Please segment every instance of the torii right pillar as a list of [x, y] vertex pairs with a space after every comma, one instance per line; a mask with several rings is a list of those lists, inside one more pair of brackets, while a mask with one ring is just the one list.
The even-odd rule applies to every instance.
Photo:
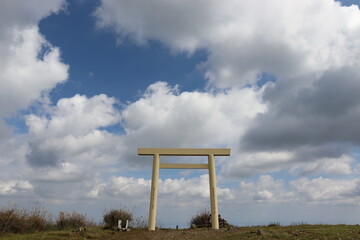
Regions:
[[208, 164], [209, 176], [210, 196], [211, 215], [212, 229], [219, 229], [218, 212], [217, 196], [216, 185], [216, 173], [215, 166], [214, 155], [213, 154], [209, 154], [208, 157]]

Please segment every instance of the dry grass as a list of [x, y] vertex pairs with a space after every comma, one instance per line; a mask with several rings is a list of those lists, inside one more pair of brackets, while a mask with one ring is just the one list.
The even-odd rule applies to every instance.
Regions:
[[7, 233], [5, 232], [20, 233], [38, 231], [43, 231], [47, 229], [51, 228], [52, 225], [51, 216], [44, 208], [39, 205], [37, 205], [30, 210], [25, 209], [16, 207], [16, 204], [10, 204], [9, 206], [5, 207], [0, 210], [0, 234]]
[[72, 229], [76, 229], [80, 227], [95, 226], [95, 224], [84, 215], [76, 212], [69, 213], [61, 211], [54, 222], [52, 215], [49, 214], [42, 206], [38, 204], [30, 210], [23, 208], [18, 208], [15, 204], [11, 204], [6, 207], [0, 209], [0, 235], [4, 235], [6, 233], [26, 233], [44, 231], [55, 230]]
[[68, 213], [64, 211], [60, 211], [58, 217], [56, 221], [56, 227], [58, 230], [71, 229], [77, 229], [81, 227], [93, 226], [95, 225], [92, 221], [87, 219], [86, 215], [78, 213], [79, 212], [73, 211], [72, 213]]

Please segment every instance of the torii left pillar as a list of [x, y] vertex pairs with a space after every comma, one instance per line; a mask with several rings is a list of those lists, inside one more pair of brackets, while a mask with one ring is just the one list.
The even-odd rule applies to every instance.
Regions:
[[159, 174], [160, 158], [159, 154], [154, 154], [153, 159], [152, 178], [151, 189], [150, 204], [149, 217], [148, 226], [148, 230], [155, 230], [156, 221], [157, 203], [158, 183]]

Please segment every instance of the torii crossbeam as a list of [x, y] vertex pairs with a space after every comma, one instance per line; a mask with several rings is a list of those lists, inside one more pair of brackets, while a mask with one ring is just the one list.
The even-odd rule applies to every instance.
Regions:
[[[212, 229], [219, 229], [218, 214], [217, 200], [216, 185], [216, 176], [214, 156], [230, 156], [231, 149], [225, 148], [207, 148], [203, 149], [187, 148], [138, 148], [138, 155], [153, 155], [152, 181], [151, 185], [150, 208], [149, 213], [148, 230], [155, 230], [156, 219], [157, 201], [159, 170], [160, 168], [167, 169], [208, 169], [209, 173], [210, 198], [211, 212], [211, 217]], [[208, 156], [208, 164], [186, 164], [164, 163], [160, 163], [160, 155], [167, 156]]]

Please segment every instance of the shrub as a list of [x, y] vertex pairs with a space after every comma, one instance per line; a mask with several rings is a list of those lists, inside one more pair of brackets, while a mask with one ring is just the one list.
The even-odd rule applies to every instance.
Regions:
[[192, 228], [196, 227], [197, 228], [201, 228], [210, 227], [211, 225], [211, 215], [209, 211], [210, 210], [205, 209], [203, 210], [201, 210], [197, 215], [193, 216], [190, 223], [190, 227]]
[[124, 209], [120, 208], [122, 209], [117, 209], [105, 210], [103, 217], [103, 220], [105, 224], [105, 228], [109, 229], [114, 227], [117, 226], [118, 226], [118, 220], [122, 220], [123, 224], [128, 220], [131, 221], [133, 218], [133, 214], [128, 210]]
[[0, 233], [10, 232], [15, 233], [32, 232], [37, 231], [41, 231], [49, 229], [53, 224], [51, 220], [51, 215], [48, 214], [46, 210], [39, 205], [38, 204], [29, 211], [25, 209], [16, 208], [16, 204], [13, 204], [5, 207], [0, 210]]
[[59, 214], [59, 215], [56, 221], [56, 227], [61, 230], [64, 229], [74, 229], [87, 226], [92, 223], [90, 222], [92, 221], [87, 220], [86, 215], [81, 214], [75, 211], [71, 212], [73, 213], [68, 213], [64, 211], [60, 211]]
[[54, 226], [54, 224], [52, 220], [52, 216], [41, 206], [40, 205], [36, 205], [36, 206], [31, 209], [33, 210], [31, 210], [27, 220], [29, 228], [32, 231], [44, 231], [50, 229]]
[[[203, 209], [196, 215], [192, 217], [190, 224], [190, 228], [202, 228], [211, 227], [212, 223], [211, 222], [211, 214], [209, 210], [205, 209]], [[229, 227], [230, 226], [226, 220], [222, 218], [221, 219], [221, 215], [218, 215], [218, 218], [219, 228]]]

